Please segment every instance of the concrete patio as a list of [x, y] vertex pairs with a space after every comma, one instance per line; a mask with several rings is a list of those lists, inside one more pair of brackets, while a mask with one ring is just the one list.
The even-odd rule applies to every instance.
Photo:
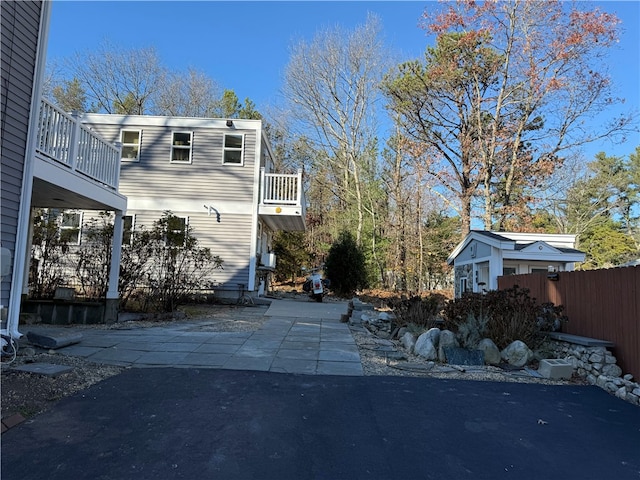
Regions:
[[[133, 367], [158, 367], [209, 368], [266, 371], [284, 373], [331, 375], [363, 375], [358, 349], [347, 324], [339, 322], [341, 315], [347, 312], [347, 302], [320, 303], [289, 300], [275, 300], [268, 306], [255, 306], [238, 309], [238, 317], [265, 316], [266, 320], [256, 332], [225, 332], [207, 331], [207, 320], [179, 322], [171, 325], [123, 330], [115, 328], [111, 330], [63, 327], [66, 334], [73, 332], [81, 332], [82, 338], [80, 342], [55, 350], [61, 354], [77, 356], [97, 363]], [[23, 327], [23, 332], [45, 333], [55, 331], [61, 327], [38, 325]]]

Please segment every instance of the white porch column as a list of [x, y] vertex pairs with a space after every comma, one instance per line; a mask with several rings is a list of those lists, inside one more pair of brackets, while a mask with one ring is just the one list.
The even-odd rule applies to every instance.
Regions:
[[118, 285], [123, 233], [123, 211], [115, 211], [114, 226], [112, 244], [112, 251], [109, 275], [108, 290], [106, 296], [106, 301], [105, 314], [104, 318], [106, 323], [115, 323], [117, 319], [119, 299]]

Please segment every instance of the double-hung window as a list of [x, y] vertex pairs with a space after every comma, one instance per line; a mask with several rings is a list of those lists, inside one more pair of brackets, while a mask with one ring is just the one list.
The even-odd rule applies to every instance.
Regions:
[[60, 240], [65, 243], [75, 245], [80, 245], [81, 231], [82, 213], [80, 212], [66, 210], [61, 213], [59, 230], [60, 234]]
[[224, 135], [224, 143], [223, 164], [228, 164], [243, 165], [244, 134], [232, 134], [228, 133]]
[[122, 146], [121, 161], [129, 161], [138, 162], [140, 158], [140, 150], [141, 130], [121, 130], [121, 139], [120, 139]]
[[130, 245], [133, 243], [134, 223], [134, 215], [127, 215], [123, 217], [123, 230], [122, 245]]
[[165, 243], [167, 247], [182, 247], [186, 246], [188, 230], [188, 217], [177, 217], [171, 216], [167, 222], [165, 236]]
[[187, 131], [174, 131], [172, 133], [171, 162], [178, 163], [191, 163], [192, 157], [192, 142], [193, 132]]

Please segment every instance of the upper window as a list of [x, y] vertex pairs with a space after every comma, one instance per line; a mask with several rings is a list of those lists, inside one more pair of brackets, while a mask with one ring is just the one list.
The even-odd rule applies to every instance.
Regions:
[[171, 162], [187, 163], [191, 163], [192, 132], [179, 131], [181, 132], [172, 132]]
[[124, 161], [139, 161], [141, 132], [140, 130], [121, 130], [121, 140], [122, 148], [121, 159]]
[[244, 135], [240, 134], [224, 134], [224, 143], [223, 164], [230, 164], [243, 165], [243, 159]]

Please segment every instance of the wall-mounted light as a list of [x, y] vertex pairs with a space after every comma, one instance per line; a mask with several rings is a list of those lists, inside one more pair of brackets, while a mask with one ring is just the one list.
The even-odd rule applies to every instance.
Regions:
[[233, 120], [229, 119], [226, 122], [226, 126], [229, 127], [233, 127], [234, 125]]
[[215, 207], [211, 206], [204, 205], [204, 209], [205, 207], [208, 211], [208, 215], [211, 216], [212, 211], [215, 212], [216, 216], [217, 223], [219, 223], [221, 222], [220, 218], [220, 214], [218, 210]]

